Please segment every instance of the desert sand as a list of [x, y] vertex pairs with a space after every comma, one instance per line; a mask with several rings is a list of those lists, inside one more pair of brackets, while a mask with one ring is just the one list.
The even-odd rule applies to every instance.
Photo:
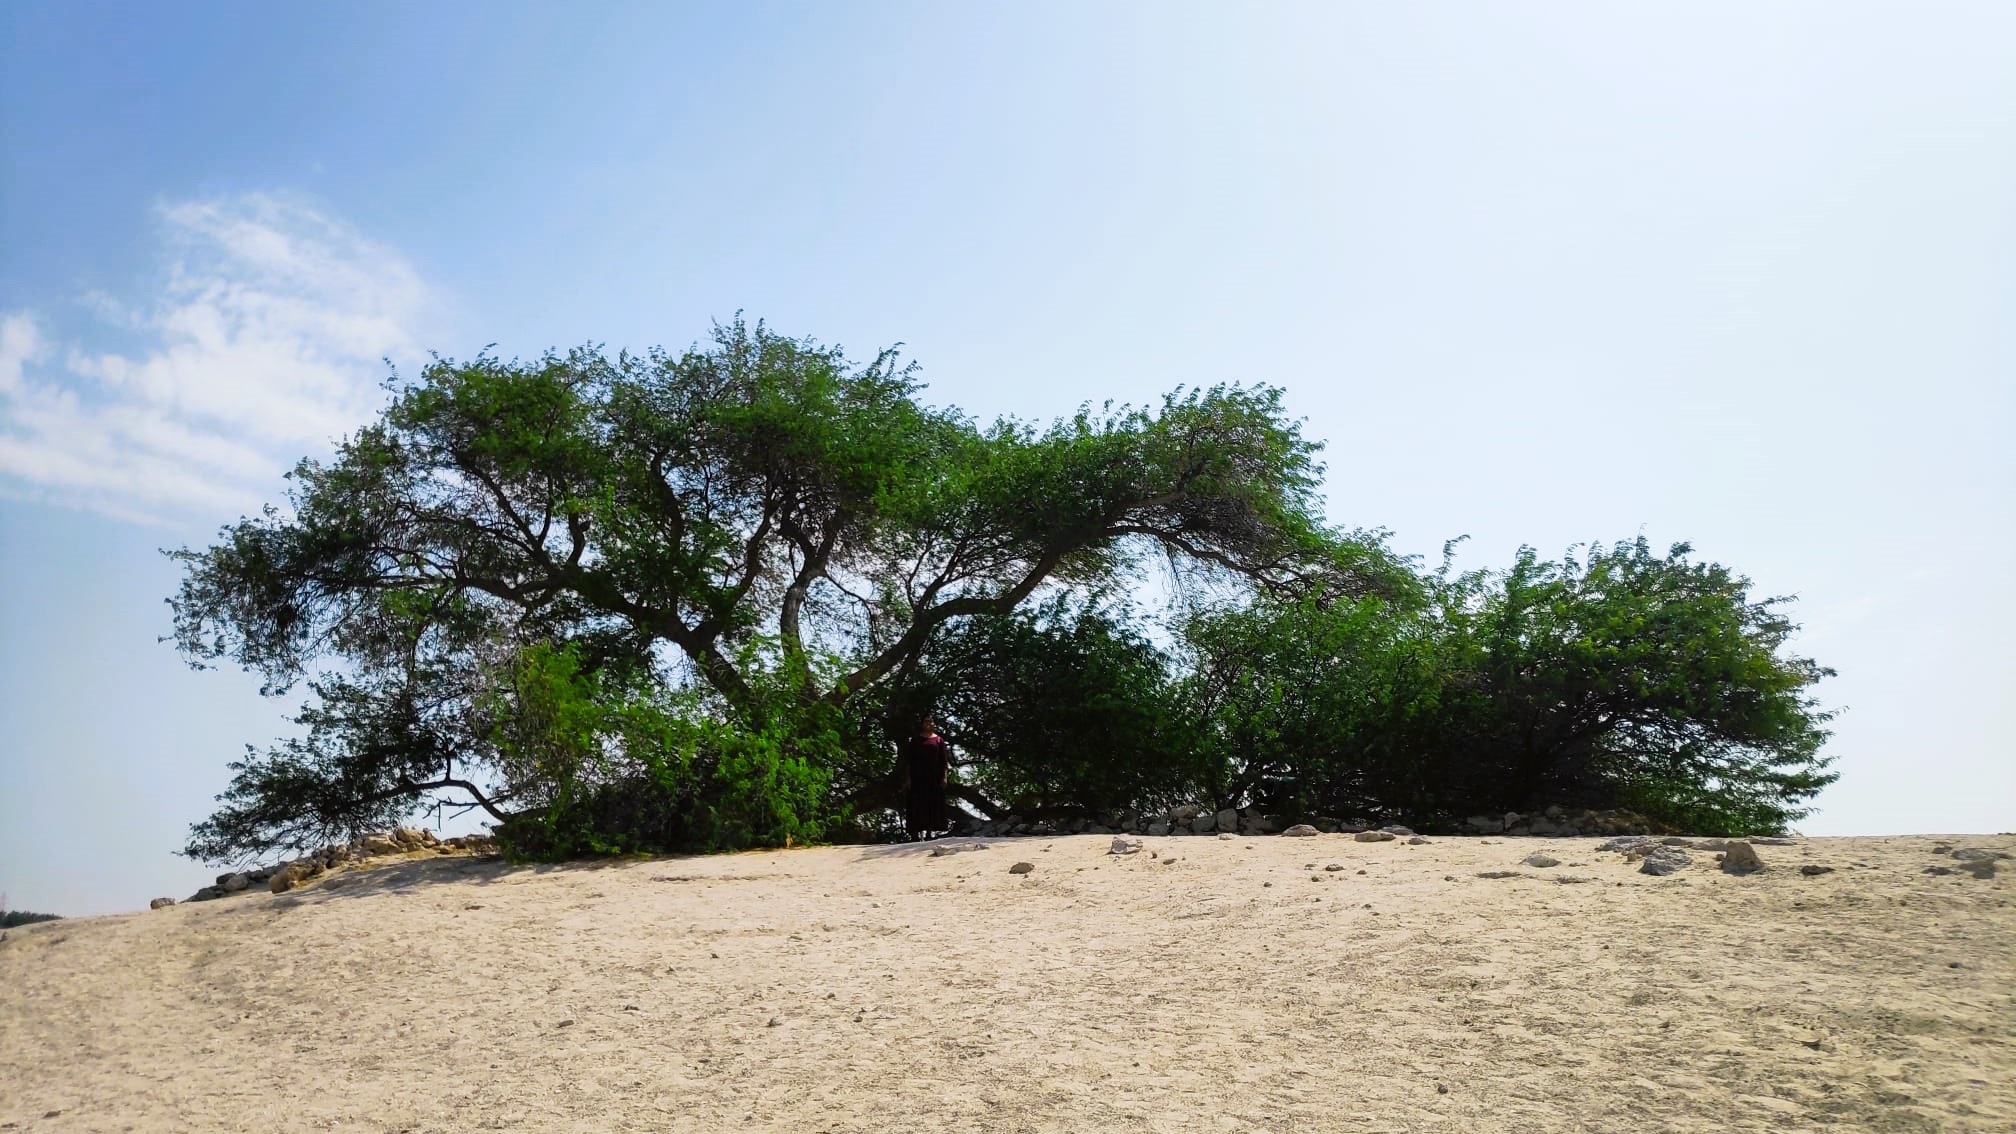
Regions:
[[[0, 1128], [33, 1131], [1392, 1131], [2016, 1131], [2016, 861], [1995, 878], [1923, 872], [1955, 861], [1934, 846], [2016, 851], [2012, 836], [1808, 839], [1762, 850], [1762, 874], [1725, 876], [1704, 852], [1676, 876], [1651, 878], [1589, 839], [1440, 838], [1418, 846], [1324, 837], [1151, 837], [1138, 855], [1111, 856], [1106, 836], [984, 840], [985, 849], [932, 856], [933, 844], [829, 848], [550, 867], [424, 856], [331, 875], [299, 890], [13, 929], [0, 944]], [[1561, 860], [1545, 870], [1520, 861], [1538, 851]]]

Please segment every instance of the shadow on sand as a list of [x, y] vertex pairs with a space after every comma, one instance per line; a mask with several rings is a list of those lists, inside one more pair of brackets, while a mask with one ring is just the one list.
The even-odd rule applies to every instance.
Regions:
[[[274, 897], [269, 903], [250, 903], [247, 907], [269, 911], [286, 910], [323, 902], [391, 894], [414, 893], [443, 883], [471, 883], [481, 886], [529, 875], [580, 874], [643, 864], [675, 868], [703, 861], [730, 860], [740, 853], [770, 853], [774, 852], [733, 852], [714, 855], [662, 855], [580, 860], [561, 863], [510, 863], [499, 855], [460, 855], [409, 859], [344, 870], [311, 881], [298, 889]], [[988, 846], [1027, 841], [1017, 837], [948, 837], [917, 842], [855, 845], [858, 861], [927, 857], [938, 851], [984, 849]], [[235, 896], [217, 900], [228, 906]]]
[[490, 884], [527, 875], [591, 873], [646, 861], [662, 863], [687, 860], [692, 856], [596, 859], [561, 863], [511, 863], [495, 854], [411, 859], [345, 870], [313, 880], [296, 890], [277, 896], [262, 909], [283, 910], [322, 902], [387, 894], [413, 893], [442, 883]]
[[946, 837], [915, 842], [863, 846], [858, 857], [862, 860], [875, 860], [891, 858], [927, 857], [940, 850], [950, 853], [956, 848], [961, 851], [985, 849], [991, 846], [1011, 844], [1039, 840], [1054, 840], [1071, 836], [990, 836], [985, 838], [963, 837]]

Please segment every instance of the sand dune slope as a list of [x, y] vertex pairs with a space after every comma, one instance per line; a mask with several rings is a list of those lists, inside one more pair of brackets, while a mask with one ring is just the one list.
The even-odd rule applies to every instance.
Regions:
[[[541, 869], [470, 859], [417, 860], [336, 875], [300, 891], [15, 929], [0, 946], [0, 1129], [32, 1131], [1530, 1131], [2016, 1131], [2016, 861], [1994, 879], [1923, 871], [1955, 861], [1934, 845], [2016, 852], [2016, 837], [1820, 839], [1764, 849], [1765, 873], [1728, 877], [1704, 853], [1675, 877], [1646, 877], [1590, 839], [1437, 839], [1425, 846], [1321, 838], [1162, 838], [1134, 857], [1109, 857], [1106, 837], [994, 840], [983, 850], [932, 857], [927, 846], [819, 849]], [[1562, 860], [1554, 869], [1521, 865], [1536, 850]]]

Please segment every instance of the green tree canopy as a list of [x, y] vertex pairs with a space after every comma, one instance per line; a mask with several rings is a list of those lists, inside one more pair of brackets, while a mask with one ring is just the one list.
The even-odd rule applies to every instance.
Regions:
[[[219, 812], [197, 830], [189, 850], [208, 859], [300, 845], [378, 824], [428, 791], [455, 790], [502, 818], [539, 800], [529, 781], [509, 772], [527, 651], [565, 657], [580, 728], [627, 703], [729, 723], [833, 774], [848, 795], [875, 786], [840, 717], [863, 692], [904, 673], [961, 620], [1005, 617], [1041, 591], [1104, 585], [1152, 552], [1189, 573], [1282, 594], [1358, 597], [1396, 587], [1406, 574], [1376, 541], [1329, 533], [1318, 518], [1316, 449], [1285, 416], [1277, 389], [1228, 386], [1171, 395], [1157, 408], [1086, 411], [1043, 429], [1009, 420], [986, 427], [920, 401], [917, 375], [889, 350], [858, 366], [839, 351], [737, 320], [687, 352], [612, 356], [591, 347], [527, 362], [436, 360], [328, 462], [296, 466], [289, 507], [229, 525], [213, 547], [170, 553], [186, 570], [173, 604], [177, 646], [197, 665], [229, 659], [263, 675], [271, 692], [311, 679], [306, 737], [241, 761]], [[804, 827], [802, 815], [753, 838]]]
[[1195, 666], [1185, 689], [1192, 716], [1203, 721], [1220, 765], [1238, 770], [1231, 793], [1273, 794], [1280, 806], [1319, 813], [1448, 823], [1464, 814], [1561, 803], [1633, 809], [1685, 829], [1713, 833], [1775, 832], [1805, 812], [1797, 806], [1836, 778], [1820, 753], [1832, 715], [1813, 699], [1810, 688], [1833, 671], [1784, 650], [1795, 628], [1782, 612], [1787, 599], [1751, 599], [1749, 581], [1718, 564], [1695, 562], [1685, 543], [1657, 556], [1642, 538], [1548, 563], [1526, 548], [1508, 571], [1423, 576], [1428, 601], [1417, 605], [1374, 601], [1269, 603], [1209, 612], [1186, 627]]

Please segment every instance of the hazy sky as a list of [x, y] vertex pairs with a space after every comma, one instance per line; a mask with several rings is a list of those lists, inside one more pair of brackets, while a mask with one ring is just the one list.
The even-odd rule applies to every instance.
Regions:
[[227, 761], [284, 733], [298, 698], [265, 701], [245, 674], [189, 671], [165, 643], [176, 573], [156, 549], [206, 541], [220, 525], [281, 496], [283, 470], [368, 419], [383, 400], [384, 363], [581, 344], [683, 347], [738, 310], [865, 355], [901, 340], [940, 403], [1040, 420], [1104, 398], [1144, 401], [1183, 383], [1271, 381], [1327, 448], [1332, 520], [1390, 529], [1400, 550], [1427, 555], [1467, 533], [1463, 566], [1505, 565], [1522, 542], [1552, 554], [1593, 539], [1687, 540], [1773, 594], [1798, 594], [1799, 649], [1840, 670], [1819, 692], [1844, 713], [1830, 747], [1842, 776], [1801, 829], [1818, 835], [2016, 828], [2016, 754], [2006, 735], [2016, 617], [2016, 6], [1939, 4], [842, 4], [0, 4], [0, 885], [11, 907], [87, 915], [188, 894], [214, 871], [170, 855], [228, 780]]

